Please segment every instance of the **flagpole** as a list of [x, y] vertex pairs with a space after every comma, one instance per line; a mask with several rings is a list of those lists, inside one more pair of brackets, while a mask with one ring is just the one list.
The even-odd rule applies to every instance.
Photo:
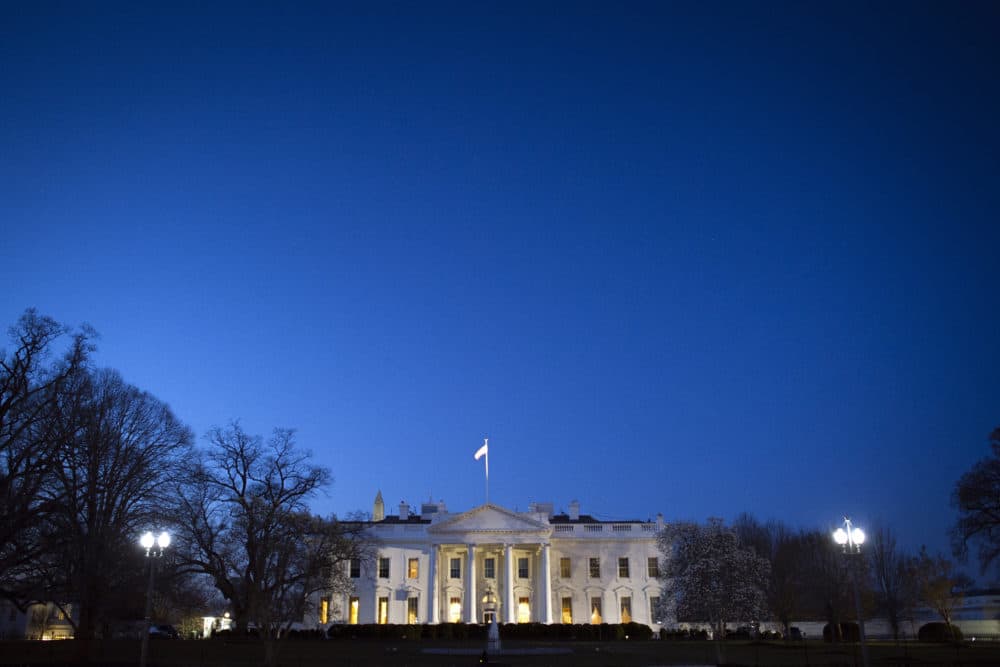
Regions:
[[488, 454], [488, 438], [484, 438], [484, 444], [475, 452], [474, 459], [478, 461], [481, 457], [485, 456], [486, 458], [485, 464], [486, 478], [485, 489], [486, 487], [486, 504], [489, 504], [489, 477]]

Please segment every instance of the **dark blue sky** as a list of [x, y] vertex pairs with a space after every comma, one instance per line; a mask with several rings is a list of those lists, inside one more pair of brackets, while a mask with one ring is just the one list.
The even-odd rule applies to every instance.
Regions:
[[987, 452], [986, 435], [1000, 423], [1000, 313], [997, 296], [1000, 14], [996, 4], [690, 3], [537, 5], [504, 3], [279, 6], [7, 3], [0, 11], [0, 319], [6, 326], [30, 305], [67, 323], [89, 322], [102, 333], [98, 360], [168, 402], [198, 433], [236, 417], [254, 433], [289, 425], [337, 479], [317, 511], [368, 510], [378, 488], [390, 504], [442, 498], [456, 511], [483, 502], [483, 473], [471, 456], [487, 434], [491, 440], [491, 499], [524, 510], [530, 501], [582, 502], [582, 510], [604, 518], [730, 518], [743, 510], [806, 527], [827, 527], [848, 511], [863, 525], [889, 521], [906, 545], [946, 549], [950, 491], [959, 475]]

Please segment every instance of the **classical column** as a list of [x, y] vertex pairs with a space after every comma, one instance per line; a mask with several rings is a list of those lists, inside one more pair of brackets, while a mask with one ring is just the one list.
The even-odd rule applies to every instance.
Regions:
[[428, 612], [426, 618], [428, 618], [430, 623], [436, 624], [440, 621], [439, 616], [438, 591], [436, 567], [437, 555], [439, 545], [432, 543], [429, 555], [427, 595]]
[[467, 578], [466, 582], [467, 600], [466, 623], [474, 623], [478, 622], [476, 618], [476, 584], [475, 561], [475, 546], [471, 543], [467, 545], [467, 565], [466, 572]]
[[506, 622], [511, 623], [516, 622], [516, 614], [514, 602], [513, 586], [514, 576], [514, 565], [513, 560], [512, 545], [506, 543], [505, 548], [505, 581], [504, 606], [506, 613]]
[[544, 597], [543, 601], [542, 614], [543, 622], [549, 624], [553, 624], [552, 611], [552, 599], [551, 576], [550, 553], [550, 543], [543, 544], [542, 557], [541, 576], [543, 577], [542, 584], [542, 589]]

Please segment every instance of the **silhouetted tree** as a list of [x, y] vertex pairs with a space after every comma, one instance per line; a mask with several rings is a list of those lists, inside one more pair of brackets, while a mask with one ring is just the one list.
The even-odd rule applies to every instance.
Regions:
[[[839, 547], [835, 544], [829, 532], [821, 531], [807, 531], [801, 534], [801, 548], [798, 566], [801, 568], [801, 578], [805, 592], [803, 613], [807, 618], [815, 620], [825, 619], [836, 631], [833, 637], [839, 642], [839, 625], [841, 621], [853, 615], [852, 587], [849, 567], [853, 565], [857, 567], [862, 564], [863, 558], [846, 558]], [[859, 582], [864, 581], [865, 577], [859, 577]]]
[[192, 439], [190, 430], [177, 419], [168, 406], [151, 395], [125, 382], [115, 370], [101, 370], [81, 377], [64, 412], [64, 419], [75, 425], [75, 432], [62, 443], [50, 481], [43, 487], [42, 495], [52, 508], [46, 518], [45, 556], [38, 564], [49, 567], [45, 575], [51, 600], [72, 600], [77, 607], [75, 636], [82, 639], [97, 636], [106, 622], [122, 610], [135, 608], [136, 590], [142, 590], [144, 559], [136, 539], [145, 530], [162, 524], [161, 513], [173, 485], [172, 477], [187, 457]]
[[[57, 462], [57, 453], [70, 428], [61, 418], [60, 407], [77, 376], [83, 372], [92, 348], [90, 342], [93, 333], [87, 327], [75, 332], [30, 308], [9, 331], [12, 348], [0, 350], [0, 594], [23, 607], [35, 582], [32, 576], [37, 560], [43, 552], [41, 531], [45, 514], [52, 509], [42, 490]], [[69, 338], [67, 349], [60, 355], [56, 349], [59, 339]]]
[[872, 533], [869, 540], [870, 546], [867, 551], [869, 557], [878, 606], [885, 615], [892, 630], [894, 639], [899, 639], [901, 622], [907, 618], [911, 618], [918, 599], [918, 590], [913, 569], [913, 559], [898, 550], [895, 535], [887, 526], [878, 526]]
[[959, 512], [959, 518], [952, 532], [952, 543], [954, 555], [964, 559], [971, 544], [977, 546], [977, 556], [983, 573], [1000, 557], [1000, 426], [988, 436], [993, 455], [979, 461], [960, 478], [953, 493], [952, 502]]
[[805, 545], [803, 534], [795, 532], [782, 522], [771, 520], [764, 525], [747, 513], [741, 513], [733, 523], [733, 528], [743, 545], [752, 547], [758, 555], [768, 560], [771, 573], [766, 590], [766, 598], [772, 617], [782, 623], [786, 637], [790, 631], [791, 622], [801, 616], [806, 606], [807, 587], [802, 565], [803, 552]]
[[960, 605], [963, 597], [963, 590], [971, 585], [971, 580], [961, 572], [956, 571], [951, 560], [940, 555], [931, 557], [924, 546], [914, 561], [912, 572], [919, 589], [920, 599], [938, 613], [950, 631], [954, 608]]
[[225, 429], [215, 428], [208, 433], [209, 446], [188, 469], [186, 482], [179, 490], [173, 516], [178, 529], [178, 556], [190, 571], [207, 575], [232, 608], [235, 631], [243, 632], [251, 622], [268, 640], [277, 636], [285, 622], [301, 620], [311, 597], [331, 585], [331, 573], [337, 564], [364, 553], [360, 525], [316, 517], [309, 512], [306, 501], [330, 482], [329, 470], [309, 464], [310, 455], [295, 448], [292, 430], [277, 429], [266, 443], [259, 437], [246, 434], [237, 422]]

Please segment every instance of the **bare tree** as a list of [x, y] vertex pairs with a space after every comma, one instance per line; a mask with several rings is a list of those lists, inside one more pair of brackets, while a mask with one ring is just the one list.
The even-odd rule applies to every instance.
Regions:
[[363, 547], [354, 534], [356, 527], [311, 515], [306, 502], [331, 481], [329, 470], [309, 464], [309, 453], [296, 450], [292, 430], [276, 429], [266, 444], [260, 437], [247, 434], [237, 422], [224, 429], [214, 428], [208, 434], [209, 447], [190, 468], [187, 481], [179, 491], [173, 517], [178, 529], [178, 554], [189, 571], [206, 574], [232, 607], [235, 630], [242, 633], [252, 623], [267, 640], [279, 636], [286, 622], [302, 619], [312, 594], [328, 589], [335, 564], [361, 553]]
[[952, 531], [953, 554], [963, 559], [967, 556], [969, 545], [976, 545], [979, 563], [983, 574], [1000, 557], [1000, 426], [991, 432], [989, 439], [993, 455], [978, 462], [960, 478], [953, 493], [952, 504], [958, 509], [959, 519]]
[[163, 523], [159, 517], [171, 485], [171, 477], [189, 452], [192, 435], [163, 402], [125, 382], [115, 371], [103, 370], [81, 377], [63, 418], [76, 425], [75, 432], [63, 442], [58, 452], [58, 464], [41, 493], [51, 508], [46, 518], [46, 557], [39, 560], [41, 566], [49, 565], [47, 593], [55, 600], [72, 599], [78, 606], [76, 636], [83, 639], [96, 636], [115, 608], [134, 606], [136, 583], [141, 582], [144, 563], [136, 544], [136, 536], [143, 530]]
[[879, 607], [886, 616], [892, 630], [894, 639], [898, 640], [900, 635], [900, 626], [903, 620], [910, 617], [917, 602], [918, 593], [910, 558], [898, 551], [895, 536], [887, 526], [878, 526], [873, 532], [870, 547], [868, 551]]
[[790, 636], [790, 628], [793, 620], [800, 617], [807, 606], [806, 595], [808, 588], [801, 561], [805, 546], [805, 540], [801, 533], [794, 532], [780, 522], [768, 523], [772, 541], [771, 566], [771, 576], [767, 593], [768, 603], [775, 618], [782, 623], [786, 637]]
[[940, 615], [950, 631], [953, 612], [956, 607], [960, 605], [963, 597], [963, 589], [971, 584], [969, 577], [955, 570], [952, 561], [940, 555], [930, 556], [925, 547], [921, 547], [920, 554], [914, 559], [912, 572], [919, 589], [920, 598]]
[[[49, 509], [41, 491], [57, 460], [56, 454], [66, 435], [66, 425], [59, 417], [59, 406], [74, 378], [83, 371], [92, 348], [89, 341], [94, 334], [87, 328], [74, 332], [29, 308], [9, 331], [12, 350], [0, 349], [0, 594], [23, 606], [31, 582], [30, 571], [42, 552], [40, 529], [45, 512]], [[55, 348], [59, 340], [67, 337], [71, 340], [64, 354], [57, 355]]]
[[800, 617], [807, 605], [805, 599], [807, 592], [802, 562], [805, 538], [780, 521], [771, 520], [764, 524], [748, 513], [742, 513], [735, 520], [732, 526], [742, 545], [752, 547], [758, 555], [769, 560], [771, 573], [766, 590], [767, 603], [773, 617], [783, 624], [785, 635], [789, 634], [792, 620]]
[[808, 531], [800, 534], [801, 546], [799, 565], [805, 592], [805, 617], [812, 619], [823, 619], [829, 622], [834, 640], [840, 641], [839, 629], [841, 621], [851, 615], [854, 607], [852, 603], [849, 565], [847, 560], [834, 543], [829, 532], [821, 531]]

